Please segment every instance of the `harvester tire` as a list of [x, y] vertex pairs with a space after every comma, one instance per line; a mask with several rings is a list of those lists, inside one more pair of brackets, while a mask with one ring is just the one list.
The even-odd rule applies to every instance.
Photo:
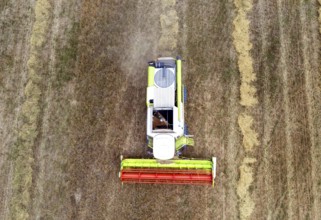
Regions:
[[184, 100], [183, 98], [185, 104], [186, 102], [187, 104], [187, 89], [185, 85], [183, 88], [183, 96]]
[[185, 123], [184, 128], [184, 135], [188, 135], [189, 134], [188, 129], [188, 127]]

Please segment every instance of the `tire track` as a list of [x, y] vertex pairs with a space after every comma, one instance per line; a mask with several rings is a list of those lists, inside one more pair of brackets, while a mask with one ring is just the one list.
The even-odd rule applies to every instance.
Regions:
[[287, 198], [284, 193], [286, 190], [286, 179], [283, 174], [286, 169], [285, 163], [286, 157], [284, 147], [285, 146], [284, 133], [282, 128], [283, 124], [282, 95], [282, 76], [278, 68], [279, 56], [280, 56], [279, 25], [276, 1], [260, 1], [254, 3], [251, 31], [253, 35], [253, 52], [255, 72], [259, 73], [257, 82], [259, 103], [263, 103], [259, 107], [258, 127], [260, 128], [260, 141], [263, 146], [257, 149], [258, 159], [258, 165], [255, 170], [257, 174], [256, 179], [256, 187], [253, 193], [255, 196], [256, 207], [252, 217], [258, 219], [263, 216], [269, 219], [286, 219], [286, 213], [284, 208], [287, 204]]
[[[46, 173], [46, 165], [50, 164], [53, 162], [47, 159], [48, 155], [46, 153], [46, 145], [48, 141], [48, 137], [46, 136], [50, 134], [50, 116], [53, 99], [53, 89], [51, 83], [55, 78], [54, 74], [55, 72], [54, 67], [56, 63], [56, 56], [54, 52], [53, 52], [56, 48], [56, 39], [59, 29], [59, 22], [58, 22], [61, 11], [62, 0], [57, 0], [53, 6], [53, 19], [52, 26], [50, 31], [51, 35], [49, 40], [51, 45], [51, 49], [49, 57], [49, 62], [48, 66], [49, 70], [49, 75], [48, 80], [46, 84], [47, 88], [44, 95], [44, 101], [47, 105], [43, 111], [43, 116], [41, 129], [42, 137], [39, 142], [39, 146], [36, 150], [35, 157], [35, 162], [38, 172], [35, 176], [34, 196], [32, 208], [32, 215], [36, 219], [40, 219], [46, 216], [47, 210], [43, 210], [44, 202], [45, 193], [50, 194], [50, 191], [45, 191], [46, 185], [46, 179], [45, 181]], [[55, 157], [51, 154], [51, 158]], [[53, 210], [53, 207], [50, 208]]]
[[295, 190], [293, 186], [293, 182], [295, 182], [294, 177], [295, 179], [294, 172], [295, 174], [293, 163], [294, 163], [293, 152], [293, 146], [291, 136], [291, 124], [289, 104], [290, 104], [289, 97], [288, 70], [287, 66], [286, 59], [288, 52], [288, 45], [287, 40], [285, 37], [284, 23], [284, 19], [282, 9], [283, 8], [281, 0], [277, 1], [280, 32], [280, 41], [281, 45], [283, 45], [280, 49], [281, 56], [280, 59], [280, 68], [283, 73], [283, 95], [284, 99], [285, 123], [286, 155], [287, 155], [286, 159], [287, 169], [287, 185], [289, 202], [288, 203], [288, 207], [287, 211], [289, 219], [293, 219], [295, 215], [294, 211], [297, 206], [293, 200], [295, 197]]
[[[241, 145], [241, 140], [240, 135], [238, 131], [238, 115], [240, 111], [239, 99], [240, 93], [239, 87], [240, 81], [239, 75], [234, 73], [238, 72], [237, 59], [237, 53], [233, 44], [233, 38], [231, 34], [234, 28], [233, 21], [235, 19], [234, 8], [234, 1], [230, 0], [228, 3], [228, 20], [229, 46], [230, 50], [229, 55], [231, 60], [229, 65], [231, 70], [233, 70], [233, 74], [229, 80], [229, 84], [230, 92], [226, 94], [228, 100], [227, 107], [227, 113], [229, 120], [228, 122], [229, 124], [227, 135], [225, 136], [225, 140], [227, 139], [226, 147], [223, 150], [223, 157], [225, 162], [224, 167], [227, 173], [219, 177], [222, 184], [218, 187], [222, 189], [223, 197], [223, 219], [238, 219], [238, 206], [237, 199], [238, 201], [237, 189], [238, 165], [240, 162], [240, 158], [238, 158], [239, 151], [235, 147]], [[223, 165], [221, 162], [221, 166]]]
[[318, 184], [318, 167], [320, 167], [320, 163], [317, 158], [318, 152], [317, 153], [318, 144], [321, 140], [318, 140], [318, 129], [315, 125], [314, 121], [319, 120], [315, 117], [321, 109], [315, 104], [315, 100], [320, 100], [320, 92], [314, 84], [313, 80], [313, 76], [319, 75], [319, 71], [316, 70], [319, 68], [318, 61], [319, 57], [318, 52], [318, 47], [316, 38], [317, 32], [316, 30], [317, 28], [316, 22], [313, 22], [312, 19], [307, 17], [309, 10], [313, 10], [313, 4], [309, 4], [305, 1], [301, 0], [300, 3], [300, 18], [301, 24], [308, 24], [306, 25], [301, 25], [301, 41], [303, 54], [303, 58], [305, 86], [305, 94], [307, 102], [307, 113], [309, 133], [310, 138], [311, 142], [311, 172], [312, 180], [313, 202], [313, 206], [311, 215], [313, 219], [321, 219], [321, 214], [319, 210], [321, 209], [320, 200], [321, 202], [320, 191]]
[[[289, 74], [287, 79], [289, 87], [288, 91], [290, 122], [290, 137], [292, 140], [292, 150], [288, 153], [293, 153], [287, 157], [292, 157], [293, 161], [292, 165], [294, 170], [294, 175], [292, 181], [288, 187], [292, 189], [293, 193], [291, 197], [288, 197], [288, 203], [293, 205], [293, 214], [290, 218], [300, 219], [303, 218], [311, 218], [313, 196], [312, 194], [313, 188], [311, 172], [311, 148], [312, 144], [309, 132], [308, 107], [308, 102], [305, 89], [305, 84], [304, 71], [305, 71], [303, 51], [304, 47], [301, 40], [302, 36], [301, 29], [297, 27], [304, 25], [309, 26], [309, 25], [301, 23], [300, 12], [302, 5], [298, 2], [295, 4], [285, 4], [283, 7], [284, 22], [288, 28], [286, 30], [288, 46], [288, 53], [286, 62], [288, 66], [288, 70]], [[289, 19], [288, 14], [290, 14], [293, 19]], [[312, 36], [309, 33], [309, 38]], [[306, 4], [310, 4], [307, 1]]]
[[[73, 106], [78, 103], [73, 100], [73, 90], [72, 73], [76, 59], [76, 54], [78, 42], [78, 33], [77, 10], [80, 2], [60, 0], [51, 3], [52, 9], [52, 22], [49, 28], [47, 40], [49, 46], [47, 61], [44, 66], [48, 69], [48, 74], [43, 84], [47, 88], [44, 94], [42, 107], [43, 111], [40, 129], [40, 134], [37, 143], [38, 148], [35, 149], [34, 182], [33, 186], [31, 216], [36, 219], [49, 219], [53, 216], [59, 219], [66, 219], [70, 215], [71, 193], [69, 189], [69, 176], [67, 175], [69, 168], [68, 162], [72, 145], [70, 140], [69, 121]], [[67, 75], [67, 79], [62, 77]]]
[[[0, 15], [0, 28], [2, 32], [0, 36], [0, 98], [0, 174], [0, 219], [10, 219], [10, 204], [12, 199], [13, 189], [12, 191], [13, 179], [13, 162], [10, 156], [12, 147], [16, 141], [16, 131], [19, 126], [19, 117], [24, 94], [24, 86], [26, 82], [27, 74], [27, 62], [29, 54], [29, 43], [32, 28], [33, 18], [32, 8], [34, 3], [33, 1], [26, 1], [16, 6], [14, 1], [8, 1]], [[17, 24], [15, 25], [7, 25], [9, 24]]]
[[30, 213], [31, 198], [33, 178], [33, 174], [34, 150], [39, 132], [38, 124], [40, 119], [41, 111], [40, 107], [41, 103], [42, 91], [41, 87], [43, 70], [42, 67], [43, 64], [40, 58], [43, 51], [50, 19], [50, 3], [45, 0], [38, 0], [35, 6], [35, 20], [32, 31], [30, 41], [30, 54], [28, 62], [28, 81], [24, 89], [25, 99], [21, 107], [20, 120], [22, 119], [22, 124], [18, 131], [18, 137], [12, 152], [14, 156], [13, 165], [14, 163], [13, 178], [13, 195], [10, 210], [11, 217], [15, 219], [24, 219], [29, 217]]
[[[222, 186], [224, 200], [223, 203], [223, 219], [236, 219], [238, 211], [237, 202], [237, 195], [236, 191], [237, 187], [237, 166], [238, 162], [237, 155], [238, 157], [238, 152], [235, 148], [241, 144], [240, 138], [238, 132], [237, 125], [238, 127], [237, 121], [239, 110], [239, 104], [237, 99], [239, 96], [239, 85], [238, 80], [233, 79], [235, 80], [231, 80], [231, 84], [230, 89], [231, 87], [230, 102], [228, 108], [228, 113], [230, 118], [228, 131], [226, 151], [224, 151], [224, 158], [226, 161], [226, 171], [227, 175], [225, 185]], [[223, 177], [221, 181], [223, 182]], [[221, 178], [221, 176], [218, 177]]]
[[[269, 161], [269, 143], [271, 139], [272, 119], [270, 115], [271, 113], [267, 111], [271, 105], [271, 99], [270, 95], [267, 90], [268, 86], [269, 73], [266, 66], [262, 67], [264, 80], [263, 85], [263, 98], [262, 102], [264, 111], [263, 120], [264, 125], [263, 126], [263, 136], [261, 140], [263, 149], [263, 168], [264, 176], [262, 181], [264, 182], [264, 195], [263, 199], [261, 194], [259, 200], [264, 199], [263, 205], [258, 204], [258, 210], [260, 210], [260, 216], [266, 216], [268, 220], [272, 218], [270, 216], [271, 214], [271, 205], [272, 207], [271, 200], [272, 200], [270, 196], [272, 193], [271, 185], [272, 181], [271, 172]], [[262, 43], [261, 48], [261, 53], [263, 56], [267, 53], [268, 47], [268, 29], [266, 21], [271, 21], [272, 19], [267, 18], [265, 10], [270, 6], [263, 0], [259, 0], [258, 3], [257, 10], [259, 14], [258, 23], [261, 39]], [[258, 176], [258, 186], [260, 183], [260, 176]], [[262, 58], [264, 63], [265, 59]], [[260, 170], [257, 172], [260, 173]], [[263, 207], [267, 207], [264, 209]]]
[[[301, 26], [300, 11], [301, 4], [283, 4], [278, 0], [278, 8], [280, 19], [280, 31], [281, 45], [284, 45], [285, 50], [281, 48], [281, 64], [283, 68], [284, 78], [283, 76], [284, 90], [283, 92], [285, 105], [285, 117], [286, 127], [285, 127], [287, 146], [286, 145], [287, 167], [288, 174], [287, 176], [288, 198], [288, 215], [290, 219], [297, 219], [307, 217], [311, 217], [311, 207], [307, 201], [311, 201], [313, 197], [311, 193], [312, 189], [311, 166], [311, 141], [309, 133], [308, 106], [305, 89], [304, 68], [304, 60], [303, 51], [304, 47], [301, 42], [302, 34], [297, 26]], [[289, 13], [297, 19], [289, 19], [288, 15]]]

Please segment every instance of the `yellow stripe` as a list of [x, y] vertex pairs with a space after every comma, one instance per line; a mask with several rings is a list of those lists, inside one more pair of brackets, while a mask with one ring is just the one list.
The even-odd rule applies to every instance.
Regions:
[[177, 99], [178, 115], [178, 119], [180, 122], [181, 116], [181, 104], [182, 94], [182, 90], [181, 73], [181, 60], [177, 60], [176, 62], [177, 74]]

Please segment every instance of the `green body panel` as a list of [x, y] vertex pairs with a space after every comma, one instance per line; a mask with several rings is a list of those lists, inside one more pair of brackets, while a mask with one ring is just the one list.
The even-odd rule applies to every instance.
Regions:
[[160, 163], [155, 159], [123, 159], [121, 163], [121, 169], [128, 168], [161, 168], [182, 169], [197, 169], [212, 170], [212, 165], [213, 165], [212, 161], [206, 160], [193, 160], [189, 159], [183, 160], [171, 160], [171, 163], [162, 164]]
[[182, 93], [182, 80], [181, 65], [182, 61], [180, 60], [176, 60], [176, 67], [177, 71], [176, 75], [177, 91], [177, 99], [178, 115], [178, 120], [181, 121], [181, 109]]
[[148, 86], [153, 86], [154, 84], [154, 77], [155, 67], [151, 66], [148, 66]]
[[178, 150], [182, 148], [184, 146], [194, 146], [194, 139], [190, 137], [182, 136], [178, 138], [177, 138], [175, 143], [175, 147], [177, 151]]
[[[148, 66], [148, 87], [150, 87], [154, 86], [154, 77], [155, 67], [151, 66]], [[146, 97], [146, 103], [147, 107], [153, 106], [153, 104], [151, 103], [149, 103], [149, 99], [148, 101]], [[147, 92], [146, 93], [147, 95]]]

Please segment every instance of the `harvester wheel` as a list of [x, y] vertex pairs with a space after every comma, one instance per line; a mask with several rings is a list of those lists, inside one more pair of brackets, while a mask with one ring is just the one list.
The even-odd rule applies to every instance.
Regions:
[[185, 123], [184, 128], [184, 135], [188, 135], [189, 134], [188, 129], [188, 127]]

